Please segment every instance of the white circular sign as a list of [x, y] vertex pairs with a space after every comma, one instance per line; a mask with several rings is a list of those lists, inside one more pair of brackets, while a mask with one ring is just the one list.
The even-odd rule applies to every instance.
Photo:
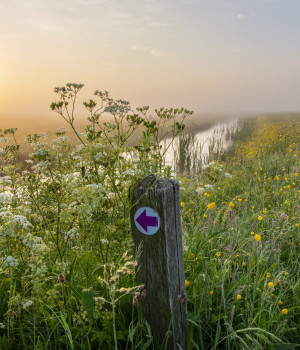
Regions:
[[142, 233], [146, 235], [152, 235], [156, 233], [159, 230], [160, 226], [160, 217], [158, 213], [153, 209], [149, 207], [141, 207], [135, 212], [134, 219], [135, 224], [138, 230]]

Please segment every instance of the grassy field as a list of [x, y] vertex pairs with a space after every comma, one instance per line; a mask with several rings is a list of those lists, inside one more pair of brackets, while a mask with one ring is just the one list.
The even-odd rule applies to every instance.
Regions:
[[195, 177], [182, 179], [182, 206], [185, 241], [186, 282], [189, 303], [190, 340], [201, 349], [278, 349], [281, 343], [294, 343], [286, 348], [297, 348], [299, 342], [300, 310], [299, 262], [300, 241], [299, 200], [300, 196], [299, 177], [299, 119], [278, 119], [261, 117], [256, 119], [254, 132], [235, 144], [229, 155], [226, 163], [215, 161]]
[[[79, 142], [71, 143], [63, 131], [58, 132], [52, 142], [43, 136], [32, 136], [27, 139], [31, 151], [24, 170], [17, 145], [6, 139], [1, 145], [0, 222], [0, 349], [164, 349], [163, 344], [158, 344], [147, 322], [142, 316], [142, 297], [134, 279], [136, 262], [128, 214], [132, 206], [128, 197], [129, 190], [139, 179], [151, 173], [170, 178], [175, 177], [171, 168], [165, 167], [159, 143], [162, 134], [159, 125], [172, 125], [170, 142], [182, 132], [182, 119], [191, 117], [190, 110], [161, 110], [154, 121], [148, 119], [146, 109], [139, 110], [137, 114], [129, 117], [125, 101], [116, 101], [108, 107], [116, 116], [113, 123], [98, 126], [96, 115], [91, 114], [91, 127], [83, 134], [75, 135]], [[249, 120], [234, 137], [234, 146], [219, 158], [219, 152], [214, 153], [214, 159], [195, 173], [176, 174], [180, 184], [187, 303], [188, 349], [297, 349], [299, 345], [300, 308], [299, 257], [300, 247], [299, 222], [299, 150], [300, 120], [296, 117], [280, 117], [261, 116]], [[127, 140], [131, 132], [143, 128], [136, 147], [129, 147]], [[1, 139], [14, 138], [14, 130], [7, 130]], [[107, 96], [100, 95], [105, 103]]]

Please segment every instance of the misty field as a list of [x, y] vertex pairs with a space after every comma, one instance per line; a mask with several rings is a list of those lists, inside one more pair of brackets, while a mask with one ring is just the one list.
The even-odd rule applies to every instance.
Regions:
[[[246, 119], [231, 137], [234, 143], [227, 150], [213, 148], [209, 159], [198, 168], [187, 167], [186, 159], [179, 158], [180, 167], [173, 169], [165, 164], [166, 148], [160, 146], [167, 135], [167, 149], [181, 136], [193, 113], [185, 108], [156, 110], [155, 119], [148, 116], [148, 107], [139, 108], [133, 113], [127, 101], [111, 99], [107, 92], [95, 91], [95, 99], [84, 103], [88, 113], [86, 130], [78, 132], [74, 126], [76, 98], [82, 86], [78, 84], [71, 84], [66, 87], [55, 89], [61, 99], [51, 105], [52, 110], [59, 114], [66, 126], [73, 131], [72, 143], [63, 128], [57, 131], [54, 140], [38, 133], [26, 136], [26, 153], [22, 152], [16, 140], [18, 133], [15, 129], [1, 130], [0, 163], [0, 349], [167, 349], [168, 339], [173, 335], [166, 333], [164, 344], [158, 344], [142, 312], [143, 299], [147, 298], [135, 281], [136, 256], [132, 239], [129, 217], [131, 206], [129, 195], [132, 185], [152, 172], [164, 178], [176, 178], [180, 184], [180, 193], [187, 303], [188, 349], [297, 349], [300, 345], [300, 279], [299, 161], [300, 121], [298, 116], [260, 116]], [[179, 154], [186, 154], [192, 144], [180, 143], [183, 148]], [[109, 122], [101, 123], [103, 113], [110, 114]]]

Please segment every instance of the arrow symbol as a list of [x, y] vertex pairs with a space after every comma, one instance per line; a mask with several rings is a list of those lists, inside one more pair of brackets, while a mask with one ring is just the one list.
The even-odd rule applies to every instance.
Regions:
[[146, 212], [146, 208], [139, 216], [136, 220], [136, 221], [148, 234], [148, 226], [157, 227], [158, 227], [158, 217], [148, 216], [147, 216]]

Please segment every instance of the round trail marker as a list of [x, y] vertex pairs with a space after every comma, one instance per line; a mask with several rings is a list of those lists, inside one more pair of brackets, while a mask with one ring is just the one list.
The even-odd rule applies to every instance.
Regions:
[[141, 207], [135, 212], [134, 219], [135, 224], [138, 230], [142, 233], [146, 235], [153, 235], [159, 230], [160, 226], [160, 217], [158, 213], [153, 209], [149, 207]]

